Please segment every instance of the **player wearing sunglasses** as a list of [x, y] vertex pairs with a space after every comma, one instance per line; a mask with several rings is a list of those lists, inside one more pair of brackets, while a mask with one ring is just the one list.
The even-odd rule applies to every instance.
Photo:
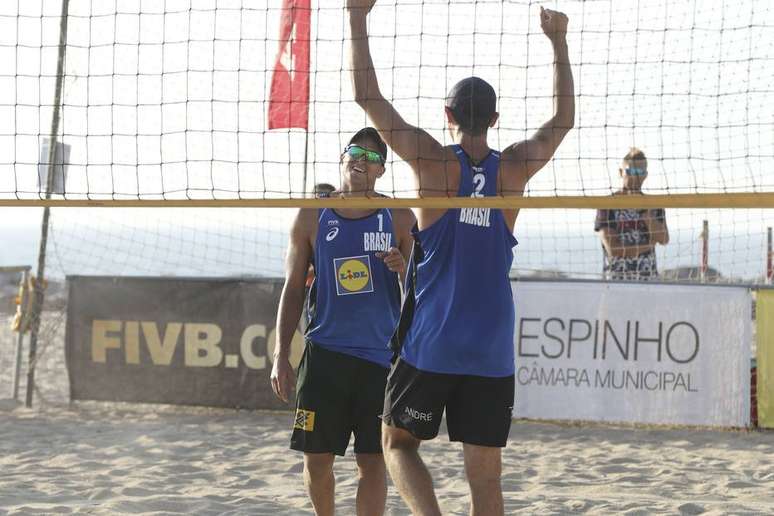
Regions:
[[[271, 377], [272, 388], [278, 397], [288, 402], [296, 376], [288, 358], [292, 339], [303, 308], [306, 275], [310, 264], [314, 266], [315, 277], [310, 288], [307, 305], [306, 345], [298, 371], [296, 387], [296, 414], [291, 439], [291, 448], [304, 453], [304, 482], [317, 515], [333, 515], [335, 507], [333, 466], [335, 455], [344, 455], [352, 434], [358, 471], [357, 514], [383, 514], [386, 498], [386, 474], [381, 445], [381, 416], [386, 380], [392, 354], [388, 345], [400, 311], [400, 286], [412, 245], [411, 229], [416, 221], [409, 209], [300, 209], [292, 225], [286, 261], [286, 276], [277, 316], [277, 340]], [[340, 156], [341, 189], [330, 193], [329, 197], [376, 197], [375, 183], [384, 173], [387, 147], [375, 129], [366, 127], [354, 135]]]
[[356, 144], [350, 144], [343, 150], [353, 161], [365, 161], [369, 163], [379, 164], [383, 165], [385, 161], [382, 155], [377, 151], [371, 150]]
[[[597, 211], [595, 230], [600, 236], [605, 255], [603, 270], [608, 279], [621, 280], [646, 280], [656, 278], [658, 274], [656, 260], [655, 248], [656, 244], [666, 245], [669, 241], [669, 236], [664, 209], [639, 210], [635, 209], [603, 209]], [[619, 172], [622, 181], [621, 188], [614, 195], [643, 195], [642, 186], [648, 174], [648, 163], [644, 152], [633, 147], [624, 157]]]

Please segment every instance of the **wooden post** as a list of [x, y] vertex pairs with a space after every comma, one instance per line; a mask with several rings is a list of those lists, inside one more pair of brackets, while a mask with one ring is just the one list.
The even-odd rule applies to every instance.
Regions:
[[18, 398], [21, 370], [21, 366], [23, 350], [24, 330], [24, 321], [27, 302], [27, 296], [31, 295], [28, 291], [29, 279], [29, 268], [22, 271], [21, 286], [21, 296], [19, 300], [19, 305], [22, 312], [22, 320], [20, 321], [21, 327], [19, 328], [15, 352], [15, 362], [12, 392], [12, 399], [17, 402]]
[[709, 268], [708, 261], [709, 249], [708, 251], [709, 231], [708, 220], [703, 220], [703, 226], [701, 235], [702, 245], [701, 259], [700, 272], [700, 278], [701, 282], [706, 282], [708, 269]]
[[772, 284], [774, 281], [774, 252], [773, 248], [772, 227], [767, 227], [767, 265], [766, 272], [767, 283]]

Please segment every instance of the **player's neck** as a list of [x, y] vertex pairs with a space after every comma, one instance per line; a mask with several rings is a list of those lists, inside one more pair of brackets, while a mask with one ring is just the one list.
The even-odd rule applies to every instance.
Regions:
[[[384, 196], [374, 191], [374, 185], [363, 189], [356, 189], [351, 185], [344, 183], [341, 190], [333, 193], [330, 197], [355, 198], [376, 198]], [[336, 213], [344, 217], [353, 219], [365, 217], [377, 211], [372, 208], [335, 208]]]
[[[373, 187], [365, 189], [356, 190], [350, 189], [349, 185], [343, 185], [342, 190], [332, 195], [344, 198], [371, 198], [378, 197], [381, 196], [374, 191]], [[371, 208], [336, 208], [335, 211], [340, 215], [346, 218], [350, 218], [354, 219], [363, 217], [369, 215], [375, 211]]]
[[[334, 211], [341, 216], [348, 219], [358, 219], [372, 214], [375, 210], [372, 208], [335, 208]], [[363, 192], [341, 192], [339, 197], [350, 198], [378, 197], [375, 192], [372, 191], [367, 193]]]
[[373, 214], [376, 210], [372, 208], [335, 208], [334, 210], [336, 214], [346, 219], [359, 219]]
[[371, 197], [371, 198], [381, 196], [376, 193], [373, 187], [361, 188], [360, 189], [351, 187], [351, 186], [344, 184], [341, 190], [334, 193], [330, 196], [335, 196], [348, 198], [351, 197], [356, 198]]
[[487, 137], [486, 133], [478, 136], [472, 136], [458, 131], [454, 139], [456, 144], [460, 145], [467, 155], [476, 162], [480, 161], [486, 157], [490, 150], [487, 141]]

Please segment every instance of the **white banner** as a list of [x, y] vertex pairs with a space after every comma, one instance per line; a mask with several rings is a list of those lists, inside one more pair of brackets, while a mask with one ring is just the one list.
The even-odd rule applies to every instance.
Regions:
[[533, 282], [514, 282], [513, 289], [516, 306], [516, 392], [514, 417], [742, 427], [750, 424], [751, 295], [745, 288], [640, 284]]

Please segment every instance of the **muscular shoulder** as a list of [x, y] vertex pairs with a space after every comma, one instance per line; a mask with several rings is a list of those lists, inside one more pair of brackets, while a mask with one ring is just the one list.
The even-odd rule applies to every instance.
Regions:
[[413, 213], [410, 209], [401, 208], [390, 210], [393, 222], [393, 231], [397, 239], [398, 243], [402, 242], [409, 237], [412, 229], [416, 223], [416, 219]]
[[296, 214], [291, 231], [293, 240], [306, 240], [313, 241], [316, 236], [319, 222], [319, 210], [312, 208], [301, 208]]
[[455, 190], [454, 183], [459, 179], [459, 162], [452, 146], [439, 147], [437, 153], [422, 155], [420, 159], [411, 164], [415, 171], [415, 180], [422, 197], [445, 197]]
[[519, 196], [523, 195], [528, 180], [527, 173], [527, 159], [518, 150], [514, 150], [514, 145], [502, 151], [500, 156], [499, 183], [499, 192], [506, 196]]
[[457, 153], [457, 147], [454, 145], [448, 145], [443, 148], [443, 153], [442, 164], [447, 171], [458, 171], [460, 163]]
[[304, 227], [315, 227], [318, 225], [318, 221], [320, 213], [320, 210], [316, 208], [300, 208], [297, 213], [295, 220], [297, 225]]
[[416, 222], [416, 219], [413, 212], [407, 208], [398, 208], [390, 210], [395, 226], [405, 230], [407, 229], [410, 230]]

